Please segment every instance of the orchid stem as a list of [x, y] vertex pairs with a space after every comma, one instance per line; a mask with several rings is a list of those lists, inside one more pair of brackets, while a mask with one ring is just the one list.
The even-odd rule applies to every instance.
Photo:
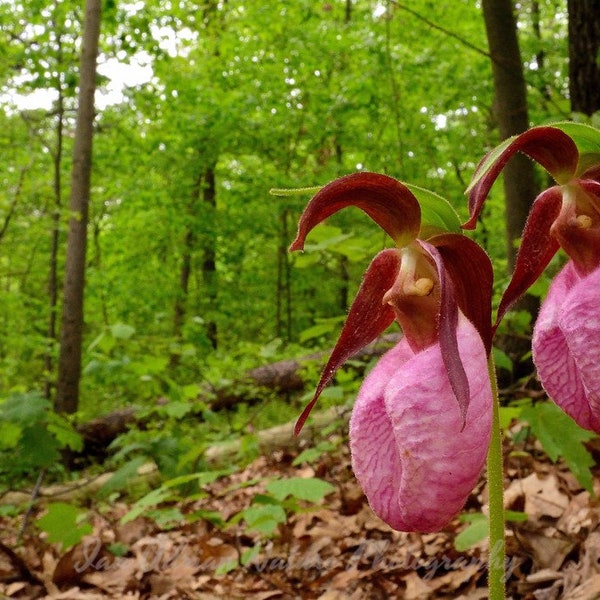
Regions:
[[488, 564], [489, 600], [505, 600], [505, 518], [503, 502], [504, 487], [502, 437], [499, 416], [499, 397], [496, 371], [492, 352], [490, 354], [488, 364], [493, 400], [493, 420], [490, 446], [487, 461], [488, 486], [489, 494], [489, 560]]

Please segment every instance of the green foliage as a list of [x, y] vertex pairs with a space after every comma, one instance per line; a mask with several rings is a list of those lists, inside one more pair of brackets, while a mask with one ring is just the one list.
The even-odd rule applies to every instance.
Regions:
[[437, 233], [446, 233], [450, 232], [457, 233], [461, 232], [460, 220], [455, 210], [447, 200], [441, 196], [423, 188], [410, 184], [405, 184], [411, 190], [418, 200], [421, 210], [421, 228], [420, 237], [424, 239]]
[[[266, 494], [255, 494], [249, 506], [236, 513], [226, 523], [218, 513], [202, 510], [184, 515], [175, 504], [184, 499], [190, 499], [189, 492], [182, 495], [192, 482], [197, 490], [193, 497], [203, 496], [202, 487], [226, 474], [228, 471], [205, 471], [178, 477], [168, 480], [136, 501], [128, 512], [121, 518], [121, 523], [126, 523], [142, 515], [153, 520], [162, 528], [169, 528], [185, 520], [192, 522], [198, 519], [206, 519], [219, 527], [231, 527], [243, 522], [248, 532], [257, 532], [263, 536], [270, 537], [275, 534], [279, 525], [286, 522], [289, 515], [305, 509], [305, 504], [314, 505], [322, 501], [325, 496], [334, 490], [333, 486], [327, 482], [317, 478], [290, 478], [266, 482]], [[257, 483], [253, 481], [241, 485], [248, 485]]]
[[[480, 9], [474, 3], [415, 4], [411, 13], [394, 4], [375, 10], [370, 3], [353, 3], [348, 16], [344, 4], [292, 3], [283, 10], [271, 3], [242, 4], [235, 0], [205, 13], [203, 6], [147, 4], [142, 12], [114, 2], [103, 14], [99, 83], [100, 89], [94, 152], [94, 186], [90, 207], [82, 409], [86, 418], [130, 402], [142, 404], [206, 376], [207, 365], [229, 354], [240, 364], [258, 356], [238, 349], [267, 346], [274, 338], [291, 345], [303, 336], [305, 351], [331, 344], [333, 335], [324, 325], [344, 315], [368, 261], [387, 241], [358, 210], [331, 218], [318, 237], [307, 240], [320, 249], [296, 257], [285, 255], [299, 214], [312, 191], [273, 197], [269, 189], [321, 186], [339, 175], [363, 168], [387, 173], [405, 181], [427, 181], [427, 187], [449, 199], [451, 207], [430, 194], [423, 201], [424, 223], [454, 229], [467, 213], [463, 190], [486, 144], [494, 144], [489, 58], [474, 49], [487, 47]], [[48, 285], [53, 260], [59, 286], [62, 281], [69, 177], [81, 12], [79, 3], [38, 1], [17, 6], [0, 4], [0, 17], [8, 24], [0, 36], [3, 57], [0, 88], [14, 96], [0, 113], [3, 194], [0, 200], [0, 277], [3, 293], [0, 303], [0, 366], [5, 390], [53, 380], [57, 339], [48, 335], [50, 316], [61, 313], [49, 304]], [[519, 11], [521, 43], [531, 65], [542, 47], [545, 67], [527, 70], [537, 122], [553, 119], [566, 91], [566, 22], [555, 18], [556, 2], [540, 4], [541, 33], [526, 7]], [[503, 274], [502, 197], [496, 193], [486, 208], [485, 226], [474, 234], [495, 259], [498, 273]], [[117, 62], [123, 67], [146, 64], [152, 79], [129, 86], [105, 103]], [[61, 114], [58, 103], [17, 113], [15, 94], [27, 95], [34, 91], [65, 102]], [[216, 201], [213, 207], [203, 197], [207, 168], [214, 168]], [[218, 281], [212, 281], [202, 265], [213, 253]], [[453, 32], [450, 37], [417, 17], [419, 13]], [[207, 330], [216, 324], [219, 348], [215, 353]], [[188, 258], [191, 274], [186, 287], [181, 284], [182, 268]], [[179, 325], [174, 313], [177, 302], [184, 309]]]
[[99, 492], [100, 496], [107, 496], [116, 491], [119, 491], [127, 488], [132, 479], [137, 476], [139, 469], [149, 460], [143, 455], [132, 458], [128, 460], [114, 472], [108, 481], [104, 484]]
[[497, 369], [504, 369], [510, 372], [512, 371], [513, 365], [512, 361], [508, 355], [503, 351], [499, 348], [494, 346], [492, 349], [494, 363]]
[[561, 122], [554, 125], [561, 129], [573, 139], [579, 151], [580, 155], [578, 167], [578, 172], [581, 173], [585, 171], [587, 167], [598, 164], [600, 160], [600, 135], [599, 130], [582, 123], [570, 122]]
[[48, 542], [53, 543], [59, 543], [64, 551], [80, 542], [82, 538], [92, 532], [92, 524], [81, 522], [86, 515], [86, 511], [82, 511], [70, 504], [59, 502], [48, 504], [46, 513], [38, 519], [36, 523], [39, 529], [46, 533]]
[[471, 547], [487, 538], [489, 531], [489, 524], [487, 516], [481, 513], [468, 513], [460, 516], [461, 522], [466, 522], [470, 524], [458, 534], [454, 540], [454, 547], [460, 552], [466, 551]]
[[318, 478], [305, 478], [293, 477], [269, 481], [266, 485], [266, 494], [256, 494], [249, 506], [233, 516], [228, 522], [228, 526], [234, 525], [243, 520], [248, 531], [255, 531], [267, 537], [273, 536], [276, 532], [279, 525], [286, 522], [289, 515], [304, 510], [303, 505], [307, 502], [314, 505], [322, 501], [334, 488], [331, 484]]
[[279, 503], [273, 502], [271, 498], [265, 498], [255, 497], [251, 506], [238, 513], [237, 517], [244, 520], [249, 531], [256, 531], [266, 536], [271, 536], [276, 532], [278, 525], [287, 522], [287, 517], [286, 512], [283, 506]]
[[[464, 523], [468, 523], [467, 527], [457, 534], [454, 540], [454, 547], [460, 552], [464, 552], [476, 544], [486, 539], [489, 534], [489, 520], [487, 516], [481, 513], [466, 513], [460, 516], [460, 521]], [[527, 514], [519, 511], [505, 511], [505, 520], [511, 522], [523, 522], [527, 520]]]
[[294, 477], [291, 478], [272, 481], [267, 486], [267, 490], [277, 501], [282, 501], [289, 496], [302, 500], [306, 500], [315, 503], [321, 501], [326, 495], [334, 490], [333, 486], [327, 482], [316, 478], [306, 478]]
[[69, 421], [63, 416], [54, 413], [49, 402], [36, 392], [15, 393], [0, 401], [0, 481], [2, 485], [10, 485], [23, 478], [44, 469], [59, 467], [61, 451], [66, 449], [77, 451], [82, 449], [82, 440]]
[[173, 519], [177, 520], [181, 520], [181, 514], [177, 512], [170, 506], [163, 510], [148, 510], [166, 502], [174, 502], [181, 499], [181, 487], [193, 483], [199, 490], [203, 486], [213, 481], [226, 472], [220, 471], [204, 471], [177, 477], [168, 480], [158, 487], [152, 490], [136, 501], [128, 512], [121, 518], [121, 523], [125, 524], [143, 514], [152, 515], [156, 521], [161, 521], [163, 525]]
[[501, 429], [505, 431], [512, 425], [514, 421], [519, 419], [521, 415], [523, 409], [523, 405], [511, 403], [507, 406], [499, 406], [499, 416]]
[[298, 454], [292, 463], [293, 466], [298, 466], [305, 462], [310, 463], [315, 461], [323, 455], [331, 452], [337, 448], [336, 444], [329, 440], [325, 440], [310, 446]]
[[583, 487], [593, 494], [593, 481], [590, 469], [596, 462], [583, 444], [597, 435], [581, 428], [557, 406], [551, 402], [535, 403], [521, 411], [521, 418], [527, 422], [551, 460], [555, 462], [559, 457], [563, 457], [570, 469]]
[[[155, 340], [152, 348], [148, 346], [150, 340], [137, 335], [134, 326], [119, 322], [102, 330], [86, 349], [86, 359], [83, 370], [84, 379], [82, 392], [91, 394], [93, 390], [101, 390], [102, 396], [96, 399], [95, 413], [100, 405], [106, 413], [112, 408], [114, 396], [120, 397], [123, 402], [129, 401], [137, 403], [155, 399], [168, 391], [173, 394], [180, 389], [170, 377], [168, 366], [168, 345], [163, 341]], [[90, 409], [86, 407], [84, 413], [91, 413]]]

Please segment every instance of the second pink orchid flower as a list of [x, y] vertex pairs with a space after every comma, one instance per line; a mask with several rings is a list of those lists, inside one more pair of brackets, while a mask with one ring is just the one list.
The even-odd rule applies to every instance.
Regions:
[[473, 227], [493, 183], [508, 160], [518, 151], [526, 154], [543, 166], [557, 183], [543, 192], [534, 201], [525, 227], [512, 278], [501, 300], [498, 313], [498, 322], [510, 307], [539, 277], [561, 246], [570, 258], [561, 272], [555, 277], [535, 323], [532, 347], [534, 361], [542, 384], [551, 398], [582, 427], [600, 433], [600, 321], [598, 314], [600, 293], [600, 132], [590, 127], [574, 123], [563, 123], [556, 126], [535, 127], [524, 133], [508, 140], [484, 157], [477, 170], [470, 188], [471, 218], [465, 227]]

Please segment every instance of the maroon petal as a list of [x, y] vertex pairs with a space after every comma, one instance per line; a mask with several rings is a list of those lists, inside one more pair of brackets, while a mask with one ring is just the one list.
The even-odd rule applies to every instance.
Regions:
[[295, 436], [299, 433], [318, 398], [325, 387], [331, 380], [339, 367], [349, 358], [374, 339], [392, 324], [394, 320], [394, 312], [391, 306], [382, 302], [385, 293], [393, 284], [399, 272], [401, 261], [399, 251], [392, 249], [382, 250], [373, 260], [366, 271], [358, 292], [351, 307], [342, 331], [322, 374], [313, 398], [303, 411], [296, 424], [294, 430]]
[[516, 259], [515, 269], [510, 282], [501, 299], [499, 306], [494, 330], [511, 305], [536, 281], [559, 248], [559, 244], [551, 233], [551, 227], [560, 213], [562, 202], [562, 190], [556, 186], [543, 192], [534, 202], [524, 228], [521, 244]]
[[431, 238], [427, 241], [436, 247], [441, 256], [446, 270], [451, 279], [459, 308], [479, 332], [488, 354], [491, 350], [492, 336], [491, 310], [493, 286], [493, 268], [489, 256], [477, 243], [464, 235], [448, 234], [442, 234]]
[[585, 172], [581, 175], [581, 179], [589, 179], [597, 181], [600, 181], [600, 164], [595, 164], [586, 169]]
[[579, 155], [575, 142], [565, 133], [554, 127], [543, 126], [533, 128], [522, 134], [508, 139], [485, 156], [477, 167], [468, 189], [470, 218], [462, 227], [466, 229], [474, 229], [484, 202], [487, 197], [492, 186], [503, 168], [511, 157], [519, 151], [536, 161], [547, 170], [558, 183], [565, 183], [573, 177], [577, 170]]
[[413, 193], [405, 186], [398, 181], [385, 175], [367, 172], [359, 172], [339, 178], [322, 188], [309, 202], [301, 217], [296, 238], [290, 246], [291, 251], [303, 249], [306, 236], [318, 224], [339, 210], [348, 206], [358, 207], [368, 215], [387, 233], [394, 239], [398, 246], [403, 246], [415, 239], [419, 232], [421, 216], [419, 204]]
[[459, 406], [464, 427], [466, 420], [466, 415], [470, 400], [469, 384], [463, 363], [459, 352], [457, 336], [458, 318], [459, 314], [452, 280], [448, 276], [441, 253], [432, 244], [418, 240], [422, 247], [430, 254], [436, 265], [439, 279], [441, 300], [439, 320], [439, 343], [444, 363], [447, 371], [450, 384]]

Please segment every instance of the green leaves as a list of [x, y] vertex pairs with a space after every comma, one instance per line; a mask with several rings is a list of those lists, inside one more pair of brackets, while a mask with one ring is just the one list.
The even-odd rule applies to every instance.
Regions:
[[316, 478], [306, 478], [294, 477], [290, 478], [272, 481], [267, 485], [267, 489], [277, 500], [282, 501], [289, 496], [299, 499], [309, 501], [315, 503], [319, 502], [328, 494], [334, 491], [334, 487], [326, 481]]
[[[489, 529], [489, 520], [487, 516], [482, 513], [467, 513], [460, 516], [460, 521], [470, 524], [456, 536], [454, 542], [454, 547], [461, 552], [465, 551], [488, 537]], [[505, 520], [513, 522], [522, 522], [526, 521], [528, 517], [526, 513], [515, 511], [505, 511]]]
[[[222, 471], [202, 471], [172, 478], [166, 481], [160, 486], [152, 490], [134, 503], [129, 512], [124, 515], [121, 520], [123, 524], [133, 520], [139, 516], [145, 514], [150, 510], [162, 503], [170, 501], [177, 501], [180, 497], [179, 488], [188, 484], [196, 484], [199, 488], [215, 480], [225, 473]], [[115, 474], [116, 482], [111, 479], [106, 485], [109, 486], [109, 491], [116, 488], [118, 484], [122, 485], [127, 481], [126, 477], [137, 472], [141, 461], [138, 459], [134, 459], [128, 463], [129, 467], [126, 465]]]
[[139, 469], [147, 462], [147, 458], [144, 456], [138, 456], [126, 462], [118, 469], [111, 476], [102, 487], [100, 491], [100, 495], [103, 496], [107, 495], [114, 491], [118, 491], [126, 488], [138, 474]]
[[[266, 536], [274, 535], [280, 523], [285, 523], [289, 515], [304, 509], [302, 503], [318, 504], [330, 493], [334, 491], [334, 487], [329, 483], [318, 478], [310, 478], [291, 477], [266, 482], [265, 491], [254, 496], [250, 505], [233, 515], [226, 523], [220, 520], [218, 513], [198, 513], [188, 516], [191, 520], [208, 517], [216, 526], [227, 527], [235, 525], [243, 521], [248, 529]], [[209, 471], [195, 473], [174, 478], [165, 482], [135, 502], [127, 514], [122, 517], [121, 523], [127, 523], [142, 515], [153, 519], [159, 524], [173, 524], [177, 519], [186, 519], [172, 503], [181, 499], [177, 489], [194, 482], [201, 488], [225, 473], [221, 471]], [[117, 484], [125, 484], [125, 468], [117, 474], [117, 481], [108, 489], [114, 489]], [[132, 460], [130, 472], [138, 465]]]
[[592, 475], [590, 469], [595, 464], [593, 458], [583, 444], [597, 435], [581, 428], [555, 404], [550, 402], [543, 402], [524, 408], [521, 412], [520, 417], [529, 423], [532, 431], [536, 436], [551, 460], [555, 462], [561, 455], [582, 486], [589, 492], [593, 493]]
[[487, 516], [481, 513], [474, 513], [470, 514], [465, 514], [460, 516], [460, 520], [470, 524], [454, 538], [454, 547], [460, 552], [465, 551], [477, 543], [487, 538], [489, 530], [489, 522]]
[[419, 235], [420, 239], [426, 239], [434, 235], [442, 233], [461, 233], [461, 228], [460, 221], [457, 213], [448, 201], [441, 196], [429, 190], [411, 184], [405, 183], [406, 187], [414, 194], [418, 201], [421, 209], [421, 229]]
[[37, 392], [13, 394], [0, 403], [0, 475], [4, 474], [10, 479], [41, 469], [50, 467], [58, 463], [60, 450], [66, 448], [77, 451], [82, 447], [81, 437], [65, 417], [54, 413], [50, 403]]
[[577, 168], [577, 174], [581, 175], [589, 168], [600, 163], [600, 131], [586, 124], [569, 121], [565, 122], [554, 123], [553, 126], [559, 129], [571, 137], [577, 147], [579, 154], [579, 160]]
[[239, 513], [239, 517], [245, 521], [249, 530], [257, 531], [267, 536], [273, 535], [280, 523], [285, 523], [287, 519], [286, 513], [282, 505], [278, 503], [268, 502], [260, 502], [250, 506]]
[[269, 481], [266, 486], [267, 494], [256, 494], [251, 505], [237, 514], [231, 519], [230, 523], [236, 523], [243, 519], [249, 530], [257, 531], [267, 536], [273, 535], [276, 531], [279, 524], [287, 522], [288, 514], [301, 511], [299, 500], [316, 504], [322, 501], [326, 495], [332, 492], [335, 488], [327, 482], [318, 478], [310, 478], [293, 477]]
[[61, 544], [63, 551], [71, 547], [80, 542], [83, 537], [91, 533], [93, 529], [90, 523], [81, 523], [87, 512], [79, 510], [76, 506], [61, 502], [57, 502], [48, 505], [46, 514], [37, 520], [37, 526], [48, 535], [47, 539], [51, 543], [57, 543]]

